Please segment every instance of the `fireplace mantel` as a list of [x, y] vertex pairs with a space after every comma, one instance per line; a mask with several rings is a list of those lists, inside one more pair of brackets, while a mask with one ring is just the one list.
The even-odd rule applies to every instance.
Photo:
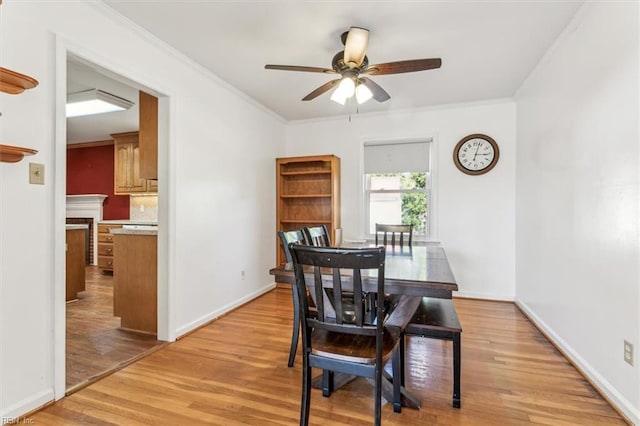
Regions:
[[84, 194], [80, 195], [66, 195], [66, 217], [71, 218], [92, 218], [94, 223], [93, 230], [93, 251], [94, 255], [93, 264], [97, 266], [98, 240], [98, 229], [97, 225], [103, 218], [103, 202], [108, 196], [104, 194]]

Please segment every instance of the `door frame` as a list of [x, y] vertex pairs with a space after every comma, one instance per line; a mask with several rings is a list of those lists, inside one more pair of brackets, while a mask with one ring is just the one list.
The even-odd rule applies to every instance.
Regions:
[[95, 65], [131, 82], [132, 86], [158, 97], [158, 177], [161, 184], [158, 189], [158, 320], [157, 339], [164, 341], [174, 341], [176, 337], [175, 328], [170, 314], [173, 303], [173, 260], [171, 247], [175, 247], [173, 235], [175, 209], [173, 204], [175, 183], [170, 180], [174, 166], [170, 131], [173, 127], [171, 110], [174, 96], [161, 82], [156, 81], [154, 75], [147, 75], [119, 60], [105, 56], [55, 34], [55, 69], [54, 96], [53, 187], [53, 240], [53, 270], [54, 280], [52, 300], [53, 308], [53, 384], [55, 401], [66, 396], [66, 303], [65, 298], [66, 260], [65, 239], [66, 207], [66, 145], [66, 118], [67, 58], [71, 56]]

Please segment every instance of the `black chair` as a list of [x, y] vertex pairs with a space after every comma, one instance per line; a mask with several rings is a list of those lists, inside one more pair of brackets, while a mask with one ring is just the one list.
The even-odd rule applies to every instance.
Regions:
[[331, 246], [331, 241], [329, 236], [328, 231], [325, 225], [319, 225], [321, 226], [307, 227], [303, 229], [305, 234], [307, 242], [310, 245], [320, 247], [327, 247]]
[[[294, 286], [292, 286], [293, 302], [293, 326], [290, 352], [288, 362], [288, 367], [293, 367], [298, 343], [300, 325], [300, 304], [297, 293]], [[297, 230], [285, 231], [278, 231], [278, 236], [284, 251], [287, 263], [293, 263], [292, 256], [288, 245], [292, 243], [305, 244], [306, 242], [306, 238], [302, 229]]]
[[[385, 364], [391, 357], [393, 376], [393, 405], [396, 412], [401, 411], [401, 387], [402, 361], [399, 350], [399, 341], [403, 330], [418, 306], [401, 306], [386, 318], [383, 311], [384, 299], [384, 277], [385, 249], [381, 247], [364, 249], [352, 249], [309, 246], [290, 244], [294, 267], [296, 288], [301, 305], [303, 348], [303, 382], [300, 425], [307, 425], [309, 420], [310, 403], [313, 367], [323, 369], [323, 396], [329, 396], [333, 390], [333, 373], [337, 372], [369, 378], [375, 380], [375, 424], [380, 425], [383, 370]], [[365, 320], [361, 271], [368, 269], [377, 270], [377, 319], [373, 325]], [[323, 297], [323, 278], [333, 291], [333, 304], [335, 308], [335, 318], [326, 315]], [[355, 308], [354, 315], [345, 322], [343, 284], [349, 284], [352, 304]], [[313, 290], [316, 297], [316, 313], [312, 312], [304, 295]], [[313, 276], [313, 289], [309, 288], [305, 274], [305, 267]], [[350, 269], [353, 275], [343, 281], [341, 274]], [[400, 301], [413, 301], [417, 299], [408, 297]]]
[[[404, 225], [382, 224], [375, 223], [375, 245], [378, 245], [379, 241], [379, 234], [382, 233], [383, 237], [382, 244], [385, 246], [389, 245], [389, 241], [392, 247], [396, 247], [396, 234], [398, 234], [398, 244], [401, 250], [406, 245], [411, 248], [412, 242], [413, 225]], [[388, 240], [388, 234], [391, 234], [391, 238]]]

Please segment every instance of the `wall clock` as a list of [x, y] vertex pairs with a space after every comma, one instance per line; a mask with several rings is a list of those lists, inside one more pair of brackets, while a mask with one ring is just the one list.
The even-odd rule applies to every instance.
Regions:
[[466, 174], [473, 175], [478, 175], [486, 173], [494, 168], [499, 158], [499, 149], [497, 144], [493, 138], [483, 134], [472, 134], [460, 140], [455, 147], [453, 153], [453, 159], [454, 163], [459, 170]]

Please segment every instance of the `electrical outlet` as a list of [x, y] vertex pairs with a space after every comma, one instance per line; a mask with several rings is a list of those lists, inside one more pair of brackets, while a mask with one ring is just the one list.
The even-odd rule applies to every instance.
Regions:
[[633, 366], [633, 344], [625, 340], [624, 341], [624, 359], [629, 365]]
[[29, 163], [29, 184], [37, 184], [44, 185], [44, 164], [33, 163]]

